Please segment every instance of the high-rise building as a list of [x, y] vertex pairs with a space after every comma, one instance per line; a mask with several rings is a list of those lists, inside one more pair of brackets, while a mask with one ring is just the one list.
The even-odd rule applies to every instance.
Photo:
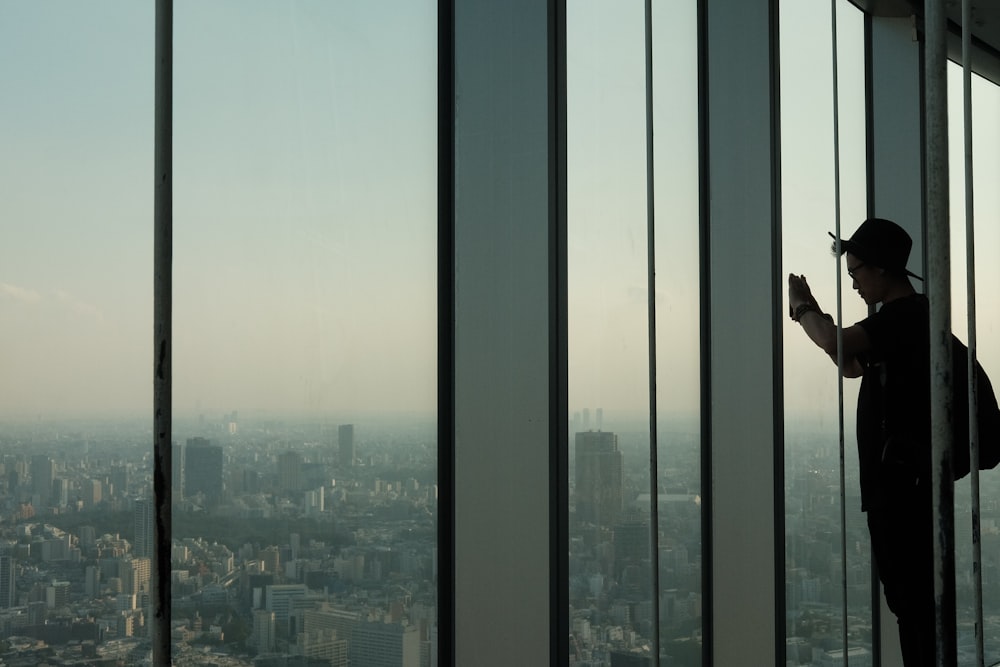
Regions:
[[220, 500], [223, 486], [223, 460], [222, 447], [211, 443], [207, 438], [192, 438], [187, 441], [184, 454], [184, 478], [185, 482], [184, 495], [187, 499], [199, 493], [204, 495], [206, 504], [215, 504]]
[[311, 632], [301, 632], [296, 635], [295, 644], [291, 648], [292, 654], [302, 656], [308, 659], [319, 660], [324, 666], [335, 667], [348, 667], [349, 661], [348, 640], [339, 639], [335, 630], [320, 630]]
[[46, 607], [50, 609], [63, 607], [69, 604], [70, 598], [70, 582], [66, 581], [53, 581], [50, 585], [45, 588], [45, 599]]
[[66, 507], [69, 503], [69, 494], [70, 484], [69, 480], [63, 477], [58, 477], [53, 479], [52, 486], [52, 492], [51, 503], [61, 508]]
[[350, 664], [371, 667], [420, 667], [420, 643], [418, 629], [414, 626], [407, 626], [397, 623], [367, 622], [357, 624], [351, 635], [349, 652]]
[[151, 560], [147, 557], [142, 557], [121, 561], [119, 567], [119, 576], [122, 581], [122, 592], [130, 594], [139, 594], [150, 591], [151, 571]]
[[183, 499], [184, 481], [184, 448], [183, 444], [173, 442], [171, 449], [171, 463], [172, 473], [171, 482], [175, 501]]
[[131, 475], [131, 464], [126, 463], [124, 464], [112, 466], [110, 475], [111, 487], [109, 494], [118, 497], [124, 497], [128, 492]]
[[650, 559], [650, 528], [648, 522], [633, 520], [623, 520], [615, 524], [613, 541], [616, 563], [627, 561], [634, 563]]
[[31, 459], [31, 463], [32, 493], [38, 496], [39, 502], [42, 507], [48, 506], [51, 500], [54, 475], [54, 465], [52, 459], [45, 455], [34, 455]]
[[89, 509], [94, 508], [102, 502], [103, 496], [103, 486], [101, 480], [97, 479], [86, 479], [81, 484], [81, 496], [85, 507]]
[[610, 529], [618, 519], [623, 509], [623, 491], [624, 481], [623, 456], [618, 447], [617, 437], [614, 433], [599, 431], [578, 432], [575, 437], [575, 492], [576, 520], [581, 523], [590, 523]]
[[354, 424], [345, 424], [338, 427], [338, 435], [339, 455], [340, 465], [344, 467], [353, 467], [356, 457], [356, 452], [354, 442]]
[[280, 552], [276, 546], [272, 545], [265, 548], [258, 553], [257, 557], [263, 564], [264, 572], [272, 574], [278, 574], [281, 563]]
[[325, 508], [325, 496], [324, 489], [321, 487], [318, 489], [306, 491], [304, 495], [304, 509], [306, 515], [312, 517], [323, 513]]
[[359, 612], [323, 607], [324, 608], [304, 611], [303, 631], [307, 633], [328, 630], [335, 631], [338, 637], [345, 638], [350, 638], [355, 627], [361, 622]]
[[266, 587], [266, 599], [265, 608], [275, 613], [276, 623], [285, 630], [289, 630], [289, 620], [300, 610], [307, 595], [307, 590], [304, 584], [285, 584], [283, 585], [271, 585]]
[[14, 606], [16, 601], [15, 580], [15, 559], [6, 553], [0, 556], [0, 608], [9, 608]]
[[257, 649], [258, 653], [265, 653], [273, 651], [275, 647], [276, 629], [276, 620], [274, 612], [262, 609], [256, 609], [253, 613], [253, 626], [252, 643]]
[[139, 498], [134, 501], [133, 510], [133, 520], [134, 532], [133, 553], [134, 557], [143, 557], [152, 558], [154, 554], [154, 504], [152, 500], [147, 498]]
[[98, 567], [93, 565], [88, 565], [85, 570], [84, 591], [86, 596], [90, 598], [99, 596], [100, 591], [100, 571]]
[[302, 455], [298, 452], [292, 451], [288, 451], [279, 455], [278, 460], [278, 467], [279, 489], [282, 491], [299, 491], [301, 488], [301, 472], [303, 461]]

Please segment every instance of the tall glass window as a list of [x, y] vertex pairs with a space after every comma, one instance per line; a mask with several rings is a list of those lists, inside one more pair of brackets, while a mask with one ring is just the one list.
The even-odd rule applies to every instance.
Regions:
[[[1000, 86], [973, 74], [972, 78], [973, 192], [975, 228], [975, 263], [977, 356], [996, 390], [1000, 382], [1000, 317], [992, 297], [993, 287], [999, 283], [998, 260], [1000, 233], [995, 223], [1000, 215], [1000, 196], [995, 185], [1000, 174], [1000, 136], [996, 121], [1000, 114]], [[968, 343], [967, 300], [966, 221], [963, 78], [961, 66], [948, 64], [949, 123], [952, 284], [952, 330], [962, 340]], [[1000, 528], [997, 523], [997, 500], [1000, 496], [1000, 472], [991, 470], [980, 472], [982, 569], [984, 620], [984, 640], [986, 665], [1000, 661]], [[971, 498], [969, 477], [957, 482], [955, 488], [955, 521], [957, 620], [959, 665], [974, 665], [976, 655]]]
[[[0, 648], [18, 634], [26, 661], [44, 662], [66, 651], [70, 640], [93, 642], [100, 657], [121, 658], [123, 649], [100, 641], [106, 637], [131, 642], [127, 623], [140, 617], [148, 582], [137, 567], [147, 532], [132, 516], [138, 500], [150, 494], [152, 439], [152, 247], [153, 3], [145, 2], [70, 3], [45, 1], [0, 4], [0, 181], [0, 418]], [[122, 574], [135, 571], [140, 575], [124, 580]]]
[[[696, 2], [654, 11], [653, 19], [655, 158], [654, 206], [656, 211], [658, 352], [658, 487], [655, 500], [651, 488], [649, 369], [646, 99], [643, 3], [610, 6], [596, 1], [567, 5], [567, 62], [570, 474], [570, 589], [571, 657], [589, 664], [606, 665], [629, 659], [651, 659], [655, 636], [664, 659], [675, 665], [701, 664], [701, 581], [698, 180], [696, 26]], [[652, 503], [659, 506], [658, 558], [653, 559]], [[652, 566], [658, 561], [660, 589], [655, 592]], [[652, 625], [659, 605], [659, 628]]]
[[413, 661], [430, 660], [436, 635], [436, 153], [436, 4], [432, 1], [380, 3], [244, 2], [176, 2], [174, 58], [174, 474], [173, 613], [175, 626], [185, 626], [180, 655], [219, 643], [234, 652], [340, 656], [354, 664], [377, 664], [389, 651]]
[[[786, 319], [784, 324], [786, 613], [786, 660], [788, 664], [825, 664], [822, 660], [842, 661], [844, 597], [841, 585], [846, 554], [848, 641], [849, 661], [867, 665], [872, 653], [872, 593], [870, 548], [865, 519], [861, 511], [854, 422], [858, 380], [844, 380], [844, 422], [846, 526], [841, 522], [840, 445], [837, 370], [828, 357], [805, 336], [798, 324]], [[868, 316], [864, 304], [853, 292], [846, 271], [839, 286], [830, 235], [836, 227], [832, 20], [829, 2], [783, 3], [780, 12], [782, 252], [783, 274], [804, 274], [822, 309], [836, 317], [838, 289], [842, 296], [842, 324], [847, 327]], [[848, 237], [866, 217], [863, 14], [847, 2], [837, 2], [837, 46], [841, 236]]]
[[701, 388], [700, 369], [703, 341], [700, 328], [701, 256], [699, 229], [698, 63], [697, 58], [698, 2], [653, 3], [654, 166], [655, 260], [657, 463], [658, 542], [661, 664], [689, 667], [702, 666], [703, 591], [702, 498], [707, 491], [701, 487]]

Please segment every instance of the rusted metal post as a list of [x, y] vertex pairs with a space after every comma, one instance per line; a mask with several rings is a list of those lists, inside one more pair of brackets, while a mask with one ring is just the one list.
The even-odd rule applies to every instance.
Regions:
[[171, 349], [172, 307], [172, 0], [157, 0], [155, 26], [154, 197], [154, 513], [154, 552], [151, 559], [151, 588], [152, 622], [151, 631], [153, 665], [170, 665], [170, 619], [171, 615], [170, 592], [172, 433], [172, 378]]
[[954, 489], [952, 455], [952, 369], [949, 203], [946, 43], [946, 19], [943, 0], [925, 0], [925, 95], [926, 161], [925, 166], [927, 230], [928, 294], [930, 305], [930, 331], [933, 517], [934, 580], [937, 650], [937, 664], [942, 667], [955, 664], [956, 656], [954, 528]]

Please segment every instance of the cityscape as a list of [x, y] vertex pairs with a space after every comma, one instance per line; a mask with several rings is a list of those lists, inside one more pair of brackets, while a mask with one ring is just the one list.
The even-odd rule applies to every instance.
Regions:
[[[413, 415], [342, 423], [231, 412], [213, 419], [176, 420], [173, 452], [173, 536], [171, 548], [172, 647], [174, 665], [335, 666], [430, 667], [437, 664], [437, 549], [436, 422], [430, 417]], [[1, 425], [0, 446], [0, 657], [5, 665], [69, 664], [149, 665], [150, 576], [153, 539], [151, 426], [140, 421], [38, 422]], [[576, 667], [654, 665], [648, 431], [632, 422], [607, 423], [600, 409], [575, 412], [571, 419], [569, 583], [570, 663]], [[785, 503], [786, 665], [843, 665], [839, 455], [835, 437], [790, 430], [786, 438]], [[658, 449], [659, 645], [662, 665], [693, 667], [702, 665], [703, 585], [700, 438], [694, 423], [662, 424]], [[850, 665], [872, 665], [871, 561], [864, 515], [860, 512], [856, 470], [846, 470], [848, 645]], [[1000, 659], [1000, 483], [983, 474], [982, 538], [987, 657]], [[970, 528], [956, 521], [960, 652], [974, 657], [974, 620]], [[957, 513], [968, 512], [968, 491], [958, 484]]]
[[[257, 417], [242, 419], [235, 411], [219, 419], [175, 420], [173, 457], [173, 538], [171, 547], [172, 653], [174, 665], [396, 665], [408, 667], [436, 664], [436, 435], [434, 422], [423, 418], [380, 420], [376, 425], [315, 423]], [[152, 542], [152, 428], [141, 423], [39, 424], [6, 427], [0, 435], [0, 505], [2, 552], [0, 559], [0, 657], [5, 665], [70, 664], [149, 665], [148, 623]]]

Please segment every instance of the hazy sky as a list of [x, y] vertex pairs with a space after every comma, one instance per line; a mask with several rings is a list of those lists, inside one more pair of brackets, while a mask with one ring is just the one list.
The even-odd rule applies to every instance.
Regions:
[[[174, 208], [174, 409], [209, 413], [301, 410], [345, 414], [364, 409], [429, 410], [435, 405], [436, 346], [436, 4], [410, 1], [393, 3], [269, 2], [175, 3]], [[151, 403], [153, 2], [0, 3], [0, 123], [5, 141], [0, 167], [7, 193], [0, 204], [0, 322], [2, 329], [0, 415], [24, 415], [103, 411], [149, 411]]]
[[[431, 0], [383, 2], [230, 2], [175, 2], [174, 215], [174, 398], [178, 413], [307, 411], [349, 417], [362, 411], [433, 411], [436, 402], [436, 3]], [[152, 398], [152, 223], [153, 1], [0, 3], [0, 180], [0, 418], [149, 412]], [[606, 417], [647, 409], [645, 124], [642, 3], [568, 2], [570, 359], [571, 409], [604, 407]], [[655, 3], [655, 46], [658, 369], [660, 412], [691, 412], [698, 408], [697, 116], [694, 3]], [[825, 231], [834, 228], [829, 3], [816, 1], [782, 4], [782, 66], [784, 269], [808, 274], [824, 307], [834, 307], [834, 268]], [[843, 226], [848, 234], [864, 214], [861, 20], [845, 1], [840, 36]], [[836, 375], [793, 327], [785, 327], [789, 410], [813, 409], [835, 418]], [[977, 130], [977, 202], [982, 220], [996, 219], [1000, 145], [995, 121], [979, 120]], [[985, 120], [1000, 116], [1000, 96], [991, 84], [977, 88], [977, 108]], [[864, 310], [845, 278], [845, 320], [861, 319]], [[1000, 370], [1000, 344], [981, 339], [981, 355]], [[978, 246], [997, 252], [1000, 240], [984, 221]], [[996, 332], [993, 304], [980, 302], [981, 327]], [[997, 265], [979, 254], [980, 272]]]

